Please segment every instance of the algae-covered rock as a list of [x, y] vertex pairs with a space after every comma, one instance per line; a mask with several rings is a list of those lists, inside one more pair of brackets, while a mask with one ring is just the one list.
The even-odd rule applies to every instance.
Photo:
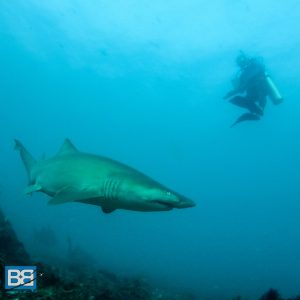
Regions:
[[[0, 209], [0, 265], [1, 269], [0, 282], [1, 286], [0, 295], [1, 300], [11, 299], [20, 300], [27, 300], [31, 299], [44, 300], [192, 300], [192, 297], [179, 295], [172, 295], [164, 291], [158, 289], [154, 289], [142, 278], [120, 278], [116, 275], [108, 271], [100, 270], [94, 266], [88, 269], [82, 267], [78, 262], [82, 258], [86, 259], [88, 255], [83, 255], [85, 252], [69, 244], [69, 253], [76, 262], [72, 267], [69, 260], [64, 264], [56, 265], [48, 263], [38, 262], [30, 258], [23, 245], [18, 239], [16, 234], [11, 225]], [[4, 290], [4, 266], [8, 265], [32, 265], [37, 267], [37, 272], [36, 276], [37, 282], [37, 289], [34, 291]]]
[[27, 265], [31, 263], [30, 258], [23, 245], [18, 239], [15, 232], [12, 227], [9, 221], [5, 217], [2, 211], [0, 209], [0, 256], [2, 261], [7, 265], [11, 264], [14, 265]]

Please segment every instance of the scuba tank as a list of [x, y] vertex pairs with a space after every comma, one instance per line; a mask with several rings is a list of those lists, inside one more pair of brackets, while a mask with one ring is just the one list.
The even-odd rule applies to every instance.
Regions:
[[269, 96], [271, 100], [274, 105], [277, 105], [283, 102], [283, 98], [280, 93], [278, 89], [271, 78], [270, 77], [266, 72], [265, 76], [267, 84], [268, 92], [268, 96]]

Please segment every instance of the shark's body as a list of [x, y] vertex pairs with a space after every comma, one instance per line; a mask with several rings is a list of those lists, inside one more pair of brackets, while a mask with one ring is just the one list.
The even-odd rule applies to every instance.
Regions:
[[111, 159], [78, 151], [67, 138], [58, 154], [52, 158], [40, 161], [36, 161], [20, 142], [16, 140], [16, 147], [19, 151], [29, 177], [29, 184], [25, 191], [27, 194], [38, 191], [42, 192], [52, 197], [49, 202], [51, 204], [58, 204], [68, 202], [79, 202], [101, 206], [102, 210], [107, 213], [114, 211], [116, 209], [124, 209], [138, 211], [163, 211], [170, 210], [174, 208], [183, 208], [195, 206], [194, 202], [174, 192], [140, 172], [130, 167]]

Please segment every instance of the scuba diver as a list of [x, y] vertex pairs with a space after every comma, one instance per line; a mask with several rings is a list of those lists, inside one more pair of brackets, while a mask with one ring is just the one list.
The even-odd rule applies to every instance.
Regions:
[[240, 69], [236, 77], [232, 82], [234, 89], [228, 92], [222, 99], [229, 99], [229, 102], [237, 106], [247, 109], [248, 111], [240, 116], [232, 125], [231, 128], [240, 122], [254, 120], [260, 120], [264, 113], [264, 109], [267, 101], [267, 96], [269, 96], [273, 104], [280, 104], [283, 100], [278, 90], [269, 76], [265, 71], [265, 67], [261, 58], [255, 58], [249, 57], [243, 52], [241, 50], [236, 59], [236, 62]]

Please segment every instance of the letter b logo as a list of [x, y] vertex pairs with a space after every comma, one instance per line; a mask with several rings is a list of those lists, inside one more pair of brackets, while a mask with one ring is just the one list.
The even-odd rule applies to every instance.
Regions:
[[36, 267], [34, 266], [6, 266], [5, 269], [5, 288], [8, 289], [32, 289], [32, 290], [36, 289]]

